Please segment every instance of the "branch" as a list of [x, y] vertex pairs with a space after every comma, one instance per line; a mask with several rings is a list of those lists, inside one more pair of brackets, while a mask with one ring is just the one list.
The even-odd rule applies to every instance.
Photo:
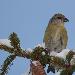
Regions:
[[[75, 70], [75, 52], [70, 50], [66, 51], [66, 49], [62, 50], [62, 52], [58, 53], [57, 53], [53, 55], [53, 52], [51, 56], [51, 54], [49, 54], [48, 49], [44, 48], [45, 47], [41, 47], [39, 46], [34, 48], [32, 52], [26, 51], [27, 50], [24, 51], [20, 46], [20, 42], [19, 38], [18, 38], [16, 33], [12, 33], [9, 38], [10, 42], [9, 41], [10, 45], [10, 48], [8, 44], [7, 46], [6, 41], [4, 44], [3, 41], [0, 45], [0, 49], [8, 52], [11, 53], [11, 57], [10, 55], [4, 62], [2, 69], [2, 73], [4, 74], [6, 72], [7, 68], [10, 64], [15, 58], [17, 56], [25, 58], [25, 57], [32, 60], [33, 61], [39, 61], [43, 67], [44, 70], [45, 67], [47, 63], [49, 65], [47, 70], [48, 72], [53, 71], [51, 72], [55, 73], [55, 68], [57, 71], [62, 70], [61, 73], [61, 75], [67, 75], [67, 73], [68, 71], [68, 74], [73, 73]], [[12, 54], [16, 56], [15, 57], [13, 56], [12, 55]], [[65, 74], [62, 74], [63, 73]]]
[[[17, 37], [17, 34], [13, 32], [13, 33], [10, 35], [9, 40], [8, 39], [0, 39], [0, 50], [3, 50], [6, 51], [12, 54], [11, 55], [7, 57], [7, 59], [4, 62], [3, 66], [2, 67], [0, 75], [5, 75], [5, 73], [7, 73], [8, 66], [11, 64], [12, 61], [15, 59], [16, 56], [22, 57], [25, 58], [26, 57], [27, 58], [31, 57], [29, 55], [30, 53], [28, 53], [27, 52], [21, 49], [21, 47], [20, 47], [20, 41], [19, 38]], [[12, 55], [13, 54], [13, 55]]]
[[0, 75], [5, 75], [5, 73], [7, 73], [9, 67], [8, 67], [11, 63], [16, 57], [15, 55], [12, 55], [8, 56], [6, 60], [5, 60], [3, 65], [2, 66], [1, 72]]
[[29, 53], [26, 53], [26, 51], [24, 51], [21, 49], [16, 49], [16, 50], [13, 48], [8, 47], [5, 45], [0, 45], [0, 49], [8, 52], [12, 54], [12, 53], [16, 55], [17, 56], [22, 57], [26, 58], [24, 57], [29, 58]]

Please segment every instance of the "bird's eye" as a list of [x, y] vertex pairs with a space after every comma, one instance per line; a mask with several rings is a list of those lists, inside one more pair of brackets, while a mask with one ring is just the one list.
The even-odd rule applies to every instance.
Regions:
[[61, 17], [56, 17], [59, 19], [61, 19]]

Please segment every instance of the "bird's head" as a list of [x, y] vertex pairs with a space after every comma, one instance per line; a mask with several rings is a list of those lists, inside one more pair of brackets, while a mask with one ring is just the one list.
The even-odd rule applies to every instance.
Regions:
[[64, 22], [62, 23], [66, 22], [70, 22], [69, 21], [63, 14], [57, 13], [59, 14], [55, 14], [51, 19], [51, 22]]

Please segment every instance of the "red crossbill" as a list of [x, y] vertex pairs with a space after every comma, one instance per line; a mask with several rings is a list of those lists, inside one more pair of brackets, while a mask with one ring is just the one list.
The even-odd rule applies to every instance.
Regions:
[[64, 49], [66, 48], [68, 39], [66, 28], [64, 27], [64, 23], [69, 21], [65, 16], [59, 13], [57, 14], [55, 14], [50, 20], [46, 29], [44, 37], [43, 42], [45, 42], [46, 49], [47, 47], [49, 50], [49, 52], [52, 51], [60, 52]]

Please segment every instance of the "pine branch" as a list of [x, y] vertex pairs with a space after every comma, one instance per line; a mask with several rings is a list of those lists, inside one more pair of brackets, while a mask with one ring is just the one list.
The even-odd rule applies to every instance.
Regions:
[[26, 51], [22, 50], [20, 46], [20, 41], [16, 33], [13, 32], [12, 35], [11, 33], [9, 37], [10, 43], [12, 47], [8, 47], [8, 46], [4, 44], [0, 44], [0, 49], [8, 52], [11, 53], [15, 54], [17, 56], [26, 58], [25, 57], [29, 58], [27, 57], [29, 57], [29, 53], [26, 53]]
[[[19, 38], [18, 38], [16, 33], [13, 33], [10, 35], [10, 38], [9, 38], [11, 42], [10, 43], [11, 44], [11, 47], [7, 46], [5, 43], [4, 44], [0, 44], [0, 50], [3, 50], [8, 52], [11, 53], [11, 55], [7, 57], [7, 59], [4, 61], [4, 64], [2, 66], [1, 72], [0, 75], [5, 75], [7, 72], [9, 67], [8, 67], [15, 58], [16, 56], [23, 57], [25, 58], [26, 57], [26, 58], [29, 58], [29, 53], [26, 52], [27, 52], [21, 49], [21, 47], [20, 47], [20, 41], [19, 41]], [[13, 55], [12, 55], [13, 54]]]
[[9, 56], [8, 56], [6, 60], [5, 60], [3, 65], [2, 66], [1, 72], [0, 75], [4, 75], [8, 72], [8, 68], [10, 67], [8, 67], [16, 57], [16, 55], [11, 55]]
[[56, 67], [56, 70], [61, 70], [62, 68], [61, 75], [71, 75], [74, 71], [75, 73], [75, 62], [74, 64], [75, 60], [75, 57], [73, 60], [73, 58], [75, 54], [75, 52], [71, 51], [67, 52], [69, 53], [67, 54], [65, 59], [62, 58], [57, 56], [50, 56], [47, 49], [44, 48], [39, 46], [34, 48], [32, 52], [27, 52], [27, 51], [22, 49], [20, 46], [20, 41], [16, 33], [12, 33], [9, 38], [10, 42], [10, 43], [12, 47], [8, 47], [7, 45], [1, 44], [0, 45], [0, 50], [3, 50], [8, 52], [12, 54], [9, 56], [8, 57], [4, 62], [3, 67], [2, 65], [2, 70], [0, 71], [2, 71], [0, 75], [4, 75], [7, 71], [8, 67], [15, 58], [16, 56], [25, 58], [25, 57], [32, 60], [33, 61], [39, 61], [42, 65], [44, 69], [47, 63], [48, 64], [49, 64], [47, 71], [50, 72], [51, 70], [54, 74], [56, 72], [54, 71]]
[[12, 54], [12, 53], [16, 55], [17, 56], [22, 57], [26, 58], [24, 57], [29, 58], [29, 53], [28, 53], [25, 51], [21, 49], [16, 49], [8, 47], [5, 45], [0, 45], [0, 50], [3, 50], [8, 52]]
[[75, 73], [75, 65], [73, 65], [68, 68], [66, 68], [62, 71], [61, 71], [60, 75], [72, 75], [73, 73], [74, 71]]
[[12, 46], [14, 47], [14, 49], [18, 48], [17, 49], [21, 48], [20, 45], [20, 41], [16, 33], [14, 31], [11, 35], [10, 33], [9, 39], [11, 42], [10, 41], [11, 45]]

